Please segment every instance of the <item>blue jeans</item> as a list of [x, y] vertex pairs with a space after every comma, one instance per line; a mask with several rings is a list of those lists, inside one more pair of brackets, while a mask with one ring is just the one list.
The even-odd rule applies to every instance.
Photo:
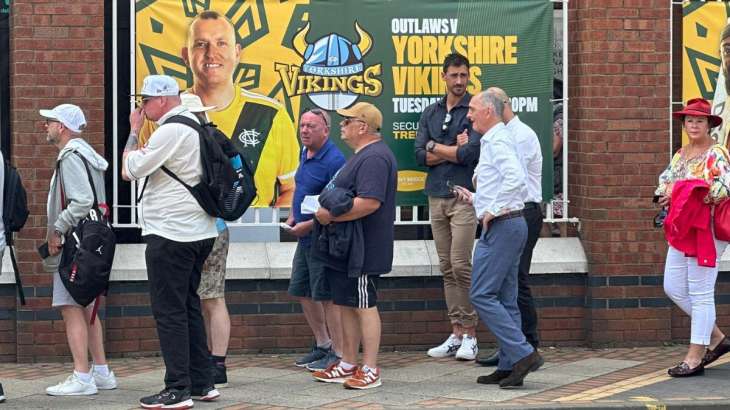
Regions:
[[515, 363], [532, 353], [534, 349], [527, 341], [521, 329], [521, 318], [517, 302], [518, 288], [518, 270], [520, 259], [527, 237], [527, 226], [524, 217], [498, 220], [490, 223], [487, 232], [483, 233], [476, 246], [474, 254], [470, 294], [471, 301], [483, 321], [498, 340], [500, 353], [498, 369], [510, 371]]

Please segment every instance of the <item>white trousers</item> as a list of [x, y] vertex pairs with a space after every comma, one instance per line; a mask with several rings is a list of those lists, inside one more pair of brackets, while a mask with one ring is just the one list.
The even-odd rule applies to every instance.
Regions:
[[728, 243], [724, 241], [715, 240], [718, 261], [715, 268], [699, 266], [696, 257], [686, 257], [684, 253], [670, 246], [667, 255], [664, 276], [664, 290], [667, 296], [679, 307], [691, 317], [691, 332], [690, 343], [706, 346], [710, 344], [710, 339], [716, 318], [714, 295], [714, 290], [719, 268], [719, 260]]

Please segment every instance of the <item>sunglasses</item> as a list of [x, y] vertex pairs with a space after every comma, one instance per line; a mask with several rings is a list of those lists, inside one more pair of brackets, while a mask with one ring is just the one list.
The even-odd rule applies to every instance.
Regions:
[[147, 102], [157, 97], [149, 97], [145, 98], [141, 96], [132, 96], [131, 99], [134, 103], [136, 107], [140, 108], [144, 106]]
[[352, 117], [347, 117], [342, 121], [342, 125], [344, 126], [348, 126], [351, 123], [356, 121], [364, 124], [368, 124], [366, 122], [360, 119]]
[[60, 121], [52, 119], [46, 119], [45, 121], [45, 125], [48, 126], [52, 123], [60, 123]]
[[328, 120], [326, 116], [325, 117], [325, 112], [320, 109], [316, 108], [305, 110], [302, 114], [310, 113], [316, 115], [322, 119], [325, 125], [328, 129], [330, 125]]
[[444, 131], [448, 130], [450, 122], [451, 122], [452, 118], [451, 114], [449, 113], [447, 113], [444, 119], [444, 121], [442, 125], [442, 131]]

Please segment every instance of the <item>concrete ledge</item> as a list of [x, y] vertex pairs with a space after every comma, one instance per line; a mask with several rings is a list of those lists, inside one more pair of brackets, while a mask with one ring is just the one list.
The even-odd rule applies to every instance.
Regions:
[[[291, 263], [296, 247], [294, 242], [251, 242], [247, 243], [231, 243], [227, 264], [227, 279], [289, 279], [291, 272]], [[586, 256], [579, 238], [540, 238], [534, 250], [531, 274], [572, 273], [587, 273], [588, 268]], [[437, 253], [432, 240], [395, 241], [393, 270], [389, 277], [440, 276]], [[145, 244], [124, 244], [117, 247], [111, 281], [143, 281], [147, 279], [144, 255]], [[0, 284], [15, 283], [9, 252], [5, 252], [0, 279]], [[720, 266], [725, 270], [730, 270], [730, 253]]]

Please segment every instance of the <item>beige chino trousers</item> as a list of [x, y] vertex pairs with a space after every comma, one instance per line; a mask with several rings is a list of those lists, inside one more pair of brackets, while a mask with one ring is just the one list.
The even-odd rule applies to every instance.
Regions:
[[439, 258], [439, 264], [443, 277], [445, 298], [451, 323], [469, 328], [476, 327], [478, 323], [478, 316], [470, 301], [469, 292], [471, 284], [472, 262], [472, 253], [477, 226], [475, 211], [472, 205], [459, 201], [455, 198], [447, 198], [429, 197], [429, 205], [432, 231], [436, 248]]

